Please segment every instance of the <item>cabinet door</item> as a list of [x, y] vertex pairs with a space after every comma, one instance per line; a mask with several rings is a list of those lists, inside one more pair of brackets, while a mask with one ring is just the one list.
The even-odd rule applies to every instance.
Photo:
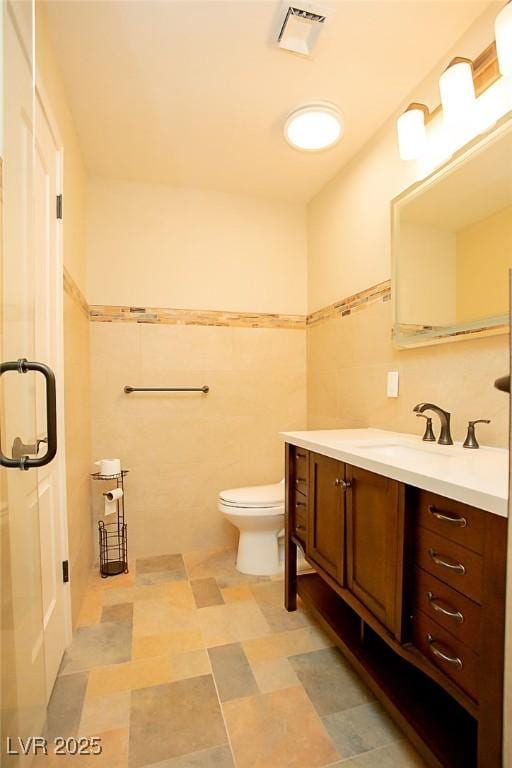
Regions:
[[331, 458], [311, 452], [309, 458], [308, 531], [307, 555], [322, 570], [342, 585], [344, 572], [344, 539], [345, 531], [343, 487], [340, 481], [344, 480], [345, 465]]
[[350, 486], [347, 493], [347, 585], [350, 591], [389, 629], [399, 638], [401, 634], [404, 534], [404, 506], [403, 501], [404, 487], [398, 482], [355, 467], [347, 466], [346, 476]]

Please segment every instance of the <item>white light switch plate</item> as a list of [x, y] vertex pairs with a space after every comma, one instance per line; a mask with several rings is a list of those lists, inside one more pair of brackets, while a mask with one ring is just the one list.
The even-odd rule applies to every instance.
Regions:
[[399, 396], [399, 371], [389, 371], [387, 375], [387, 397], [395, 398]]

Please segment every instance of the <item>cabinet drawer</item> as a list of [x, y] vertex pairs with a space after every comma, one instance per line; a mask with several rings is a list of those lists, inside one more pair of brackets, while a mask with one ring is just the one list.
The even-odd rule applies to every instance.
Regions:
[[481, 603], [482, 581], [482, 557], [467, 549], [422, 527], [418, 527], [416, 533], [416, 564], [446, 584], [476, 601]]
[[307, 495], [308, 479], [308, 452], [304, 449], [295, 446], [293, 454], [293, 481], [295, 489], [304, 495]]
[[481, 620], [481, 607], [427, 572], [416, 567], [415, 572], [415, 583], [413, 603], [413, 613], [419, 610], [473, 650], [478, 653], [480, 646]]
[[294, 514], [294, 522], [293, 527], [294, 535], [305, 544], [307, 536], [307, 511], [305, 497], [304, 499], [300, 498], [300, 494], [296, 494]]
[[474, 551], [481, 554], [483, 549], [485, 518], [485, 513], [480, 510], [420, 489], [417, 493], [417, 521], [419, 525]]
[[434, 621], [419, 610], [415, 615], [413, 621], [413, 641], [417, 648], [437, 667], [441, 670], [455, 683], [476, 701], [478, 701], [478, 693], [479, 667], [480, 657], [461, 642], [455, 638]]

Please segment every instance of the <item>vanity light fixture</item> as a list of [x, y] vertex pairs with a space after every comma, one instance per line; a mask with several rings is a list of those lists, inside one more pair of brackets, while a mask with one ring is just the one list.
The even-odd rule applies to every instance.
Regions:
[[460, 125], [469, 119], [473, 118], [476, 102], [475, 88], [473, 78], [473, 66], [471, 60], [457, 56], [449, 65], [440, 77], [439, 85], [444, 118], [447, 125], [452, 126]]
[[500, 73], [505, 77], [512, 77], [512, 2], [509, 1], [500, 12], [496, 18], [495, 23], [495, 31], [497, 56]]
[[404, 160], [413, 160], [419, 158], [423, 153], [425, 149], [427, 136], [426, 137], [425, 119], [428, 114], [428, 109], [426, 105], [419, 103], [411, 103], [397, 121], [398, 142], [400, 158]]
[[326, 102], [320, 102], [302, 107], [294, 111], [288, 116], [284, 128], [285, 139], [292, 147], [305, 151], [319, 151], [333, 146], [341, 139], [343, 132], [343, 120], [340, 110], [333, 104]]

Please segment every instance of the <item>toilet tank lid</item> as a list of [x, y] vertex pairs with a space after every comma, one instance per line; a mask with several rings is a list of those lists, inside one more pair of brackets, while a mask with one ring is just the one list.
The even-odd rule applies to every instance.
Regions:
[[274, 484], [238, 488], [221, 491], [219, 495], [220, 500], [236, 505], [248, 507], [267, 507], [278, 506], [284, 504], [284, 482]]

